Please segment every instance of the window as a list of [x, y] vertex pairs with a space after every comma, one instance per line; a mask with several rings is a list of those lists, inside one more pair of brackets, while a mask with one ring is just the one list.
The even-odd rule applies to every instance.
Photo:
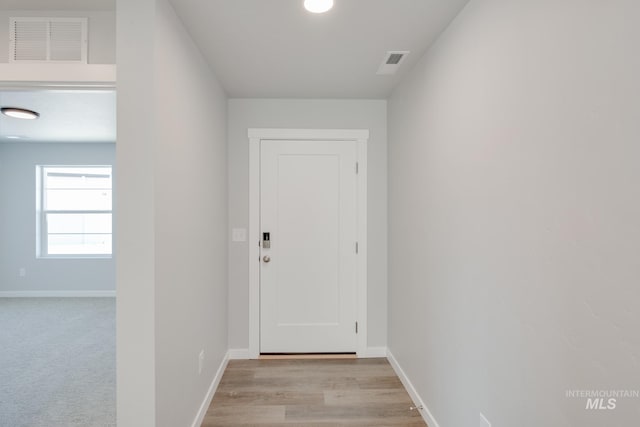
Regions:
[[40, 257], [110, 257], [112, 253], [112, 166], [37, 166], [38, 182], [38, 215], [40, 231], [38, 248]]

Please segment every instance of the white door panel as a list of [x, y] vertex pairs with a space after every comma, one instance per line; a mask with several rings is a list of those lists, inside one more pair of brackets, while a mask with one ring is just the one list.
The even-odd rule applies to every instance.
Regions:
[[355, 142], [335, 141], [261, 141], [261, 232], [270, 234], [270, 248], [261, 248], [261, 337], [260, 352], [265, 353], [352, 352], [356, 349], [355, 320], [356, 302], [356, 178], [355, 171], [356, 151]]

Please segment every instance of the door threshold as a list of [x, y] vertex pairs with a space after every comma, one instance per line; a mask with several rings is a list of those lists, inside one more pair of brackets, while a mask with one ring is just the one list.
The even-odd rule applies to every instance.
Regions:
[[286, 360], [319, 359], [357, 359], [357, 355], [354, 353], [315, 353], [311, 354], [307, 353], [299, 354], [300, 353], [286, 354], [278, 354], [266, 353], [261, 355], [257, 358], [260, 360]]

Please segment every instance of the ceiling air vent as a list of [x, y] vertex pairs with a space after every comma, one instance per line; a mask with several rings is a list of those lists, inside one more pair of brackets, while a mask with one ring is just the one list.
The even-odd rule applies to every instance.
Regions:
[[377, 74], [382, 75], [386, 75], [395, 74], [398, 69], [407, 56], [411, 52], [407, 51], [390, 51], [387, 52], [383, 61], [378, 70]]
[[23, 17], [25, 18], [10, 18], [10, 62], [60, 62], [87, 63], [87, 18]]

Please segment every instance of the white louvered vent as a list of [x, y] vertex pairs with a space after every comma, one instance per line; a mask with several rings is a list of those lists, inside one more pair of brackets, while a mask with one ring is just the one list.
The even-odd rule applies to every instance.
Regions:
[[82, 18], [23, 17], [25, 18], [10, 18], [10, 62], [64, 62], [87, 63], [87, 18]]

